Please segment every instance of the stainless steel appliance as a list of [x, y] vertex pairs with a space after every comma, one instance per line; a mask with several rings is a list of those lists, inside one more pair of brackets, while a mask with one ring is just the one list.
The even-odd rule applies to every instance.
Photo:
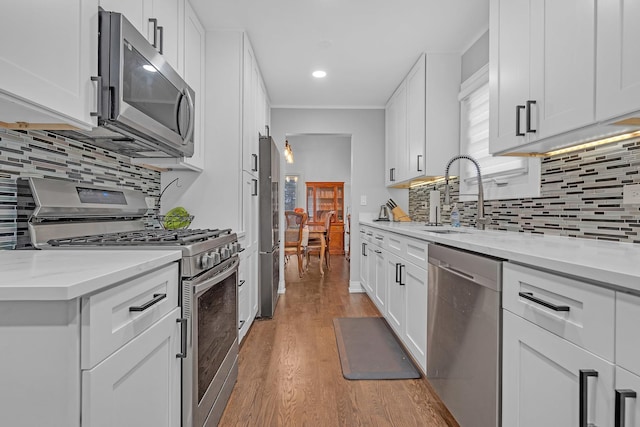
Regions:
[[461, 426], [492, 427], [500, 426], [500, 402], [501, 360], [500, 356], [501, 318], [502, 260], [492, 258], [447, 247], [431, 244], [429, 248], [428, 294], [427, 377], [439, 396]]
[[34, 247], [41, 249], [128, 249], [147, 250], [174, 249], [182, 251], [181, 272], [181, 296], [183, 339], [182, 352], [176, 356], [183, 358], [182, 371], [183, 427], [217, 426], [237, 378], [238, 336], [237, 291], [240, 247], [235, 233], [228, 229], [169, 230], [145, 229], [143, 217], [147, 210], [144, 194], [138, 191], [114, 188], [107, 188], [66, 181], [38, 178], [18, 179], [19, 204], [33, 208], [28, 220], [29, 234]]
[[98, 75], [95, 79], [98, 87], [97, 109], [98, 127], [91, 131], [71, 130], [52, 132], [133, 157], [191, 157], [194, 151], [195, 93], [166, 61], [158, 50], [120, 13], [99, 11], [99, 52]]
[[259, 279], [259, 309], [258, 316], [268, 318], [273, 316], [278, 297], [279, 273], [279, 187], [280, 159], [279, 152], [273, 139], [267, 135], [259, 138]]

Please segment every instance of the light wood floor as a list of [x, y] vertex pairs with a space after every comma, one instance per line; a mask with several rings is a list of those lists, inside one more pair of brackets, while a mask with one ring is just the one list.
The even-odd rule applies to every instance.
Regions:
[[242, 343], [239, 358], [239, 377], [219, 425], [224, 426], [429, 426], [457, 426], [450, 414], [434, 394], [426, 380], [346, 380], [342, 375], [332, 321], [334, 317], [380, 316], [374, 305], [365, 294], [348, 294], [349, 263], [342, 257], [333, 255], [331, 260], [333, 269], [322, 278], [317, 270], [318, 259], [312, 259], [310, 269], [301, 280], [297, 274], [297, 260], [293, 256], [286, 267], [286, 294], [280, 296], [273, 320], [257, 320]]

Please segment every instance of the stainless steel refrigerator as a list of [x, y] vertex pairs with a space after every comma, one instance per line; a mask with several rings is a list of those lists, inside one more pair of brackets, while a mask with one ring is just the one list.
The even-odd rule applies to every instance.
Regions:
[[260, 303], [258, 316], [269, 318], [273, 316], [278, 297], [279, 271], [279, 191], [280, 157], [276, 144], [270, 136], [261, 136], [259, 140], [259, 231], [259, 299]]

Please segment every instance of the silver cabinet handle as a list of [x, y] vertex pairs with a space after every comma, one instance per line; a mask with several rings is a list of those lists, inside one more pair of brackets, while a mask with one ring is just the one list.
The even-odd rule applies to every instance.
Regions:
[[246, 280], [240, 280], [238, 286], [238, 287], [242, 287], [244, 285], [245, 281]]
[[251, 155], [253, 159], [253, 164], [252, 171], [258, 171], [258, 155], [256, 154], [251, 154]]
[[515, 135], [518, 136], [525, 136], [525, 133], [520, 131], [520, 111], [526, 108], [524, 105], [517, 105], [516, 108], [516, 131]]
[[374, 250], [374, 252], [378, 254], [382, 254], [382, 251], [378, 250]]
[[181, 352], [177, 354], [176, 355], [177, 358], [186, 358], [187, 356], [187, 332], [188, 334], [187, 325], [187, 319], [185, 318], [180, 318], [176, 320], [176, 322], [181, 324]]
[[625, 427], [625, 417], [626, 413], [625, 408], [625, 400], [628, 398], [635, 398], [638, 396], [634, 390], [626, 389], [615, 389], [615, 427]]
[[153, 24], [153, 42], [151, 43], [153, 47], [157, 49], [158, 48], [157, 41], [158, 27], [156, 18], [149, 18], [149, 20], [148, 21]]
[[238, 328], [239, 330], [242, 329], [243, 326], [246, 321], [245, 320], [241, 320], [240, 319]]
[[541, 299], [536, 297], [530, 292], [519, 292], [519, 296], [523, 298], [531, 301], [538, 304], [555, 311], [566, 311], [566, 312], [570, 311], [570, 306], [559, 306]]
[[129, 311], [132, 312], [139, 312], [144, 311], [159, 302], [167, 296], [166, 293], [162, 293], [164, 294], [153, 294], [153, 299], [139, 306], [133, 306], [129, 307]]
[[531, 128], [531, 112], [532, 108], [531, 107], [532, 105], [536, 105], [536, 101], [534, 100], [530, 100], [526, 101], [526, 132], [529, 133], [536, 133], [536, 130]]
[[158, 29], [160, 41], [158, 50], [161, 55], [163, 54], [163, 26], [158, 26], [157, 29]]
[[588, 377], [598, 377], [598, 372], [589, 368], [584, 370], [579, 370], [579, 427], [588, 427], [589, 425], [587, 420], [588, 416]]
[[424, 155], [417, 155], [417, 170], [418, 172], [422, 172], [422, 170], [420, 166], [420, 161], [423, 156]]
[[253, 186], [253, 190], [251, 195], [253, 196], [257, 196], [258, 194], [258, 180], [256, 179], [252, 179]]

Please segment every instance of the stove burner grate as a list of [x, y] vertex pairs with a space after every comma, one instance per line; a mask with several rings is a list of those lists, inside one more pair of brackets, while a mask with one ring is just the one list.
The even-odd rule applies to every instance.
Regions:
[[130, 246], [153, 245], [185, 245], [217, 238], [222, 235], [226, 235], [231, 234], [231, 229], [191, 229], [169, 230], [155, 230], [142, 230], [130, 232], [114, 233], [91, 235], [49, 240], [48, 244], [52, 246]]

